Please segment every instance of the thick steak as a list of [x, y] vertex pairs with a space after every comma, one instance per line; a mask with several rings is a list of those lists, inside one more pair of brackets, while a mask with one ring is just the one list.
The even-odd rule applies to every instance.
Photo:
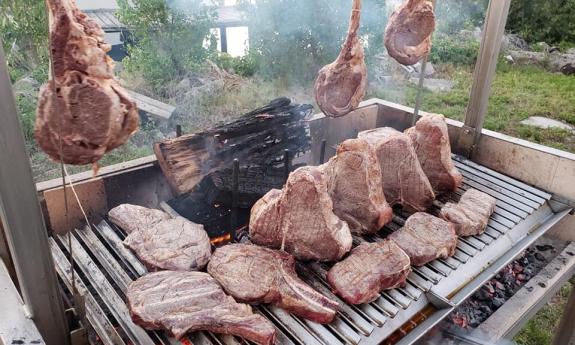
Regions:
[[124, 244], [135, 252], [138, 257], [147, 267], [150, 271], [165, 270], [183, 271], [198, 270], [202, 269], [208, 263], [211, 253], [211, 244], [208, 236], [202, 225], [193, 223], [182, 217], [178, 217], [173, 219], [164, 220], [150, 227], [130, 233], [125, 240]]
[[496, 199], [489, 195], [474, 189], [468, 189], [462, 196], [458, 204], [448, 203], [441, 209], [440, 216], [444, 219], [454, 224], [456, 232], [459, 236], [466, 236], [477, 235], [483, 233], [487, 225], [489, 218], [495, 209]]
[[429, 180], [433, 189], [437, 193], [441, 193], [455, 191], [461, 184], [462, 180], [462, 176], [455, 167], [451, 157], [451, 148], [449, 138], [447, 125], [444, 116], [439, 114], [430, 114], [422, 117], [417, 123], [416, 126], [406, 130], [413, 143], [418, 158], [422, 168]]
[[427, 177], [422, 169], [413, 146], [411, 140], [407, 135], [389, 127], [365, 131], [359, 133], [359, 138], [365, 139], [375, 150], [381, 169], [383, 186], [386, 200], [392, 206], [398, 204], [402, 205], [407, 211], [424, 211], [431, 205], [435, 197], [433, 190]]
[[274, 304], [298, 316], [320, 323], [329, 323], [333, 321], [338, 304], [317, 292], [298, 278], [295, 269], [295, 261], [292, 256], [284, 252], [247, 244], [230, 244], [217, 249], [213, 255], [208, 266], [208, 271], [222, 286], [226, 292], [240, 302], [251, 303], [269, 303]]
[[369, 234], [379, 231], [384, 225], [390, 221], [393, 215], [391, 207], [387, 203], [384, 195], [381, 172], [374, 150], [364, 139], [349, 139], [339, 145], [336, 155], [322, 167], [328, 178], [328, 191], [332, 199], [334, 213], [343, 220], [347, 222], [352, 232], [360, 234]]
[[391, 234], [388, 239], [392, 240], [401, 248], [406, 252], [414, 266], [421, 266], [438, 258], [446, 258], [452, 256], [455, 251], [457, 243], [457, 238], [454, 225], [444, 220], [422, 212], [418, 212], [409, 217], [402, 228]]
[[[291, 173], [286, 184], [283, 189], [280, 196], [273, 196], [276, 192], [271, 190], [266, 197], [268, 201], [259, 203], [251, 210], [250, 233], [253, 242], [259, 244], [278, 249], [284, 246], [286, 251], [301, 260], [335, 261], [339, 259], [351, 249], [352, 242], [351, 233], [347, 224], [337, 217], [333, 212], [333, 204], [327, 190], [327, 178], [320, 168], [307, 166], [298, 169]], [[263, 220], [257, 219], [264, 216]], [[273, 210], [277, 207], [277, 211]]]
[[146, 329], [165, 329], [178, 339], [190, 332], [203, 330], [212, 332], [236, 335], [259, 344], [266, 345], [274, 343], [276, 332], [274, 327], [268, 320], [261, 316], [253, 313], [250, 306], [238, 303], [231, 297], [227, 295], [213, 278], [209, 274], [200, 272], [186, 272], [164, 271], [145, 275], [130, 284], [127, 291], [127, 302], [133, 321]]
[[160, 210], [148, 208], [136, 205], [128, 204], [122, 204], [110, 210], [108, 214], [109, 220], [129, 234], [135, 231], [139, 231], [153, 226], [158, 223], [164, 220], [170, 219], [170, 216], [166, 213]]
[[389, 55], [401, 64], [406, 65], [412, 65], [416, 63], [429, 53], [431, 46], [431, 36], [435, 28], [435, 15], [432, 1], [428, 0], [407, 0], [407, 2], [397, 9], [390, 17], [385, 31], [384, 42]]
[[344, 260], [334, 265], [328, 272], [327, 278], [331, 288], [349, 304], [359, 304], [371, 302], [377, 298], [382, 290], [405, 286], [407, 275], [411, 272], [409, 256], [392, 241], [386, 240], [378, 243], [363, 243], [352, 250], [351, 255]]

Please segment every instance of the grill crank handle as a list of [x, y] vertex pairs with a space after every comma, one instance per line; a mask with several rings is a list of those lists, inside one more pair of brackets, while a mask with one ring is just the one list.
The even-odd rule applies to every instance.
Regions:
[[451, 309], [455, 308], [455, 304], [454, 304], [450, 301], [430, 290], [430, 291], [426, 292], [425, 295], [430, 303], [437, 309], [439, 310], [446, 309]]

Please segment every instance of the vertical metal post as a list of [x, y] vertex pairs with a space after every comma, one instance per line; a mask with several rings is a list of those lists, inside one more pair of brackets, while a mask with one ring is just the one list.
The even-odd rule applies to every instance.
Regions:
[[227, 27], [223, 26], [219, 28], [220, 34], [221, 51], [222, 53], [226, 53], [228, 52], [227, 35]]
[[284, 152], [284, 170], [285, 180], [287, 181], [288, 178], [291, 170], [290, 153], [289, 149], [285, 149]]
[[555, 345], [575, 345], [575, 286], [573, 286], [559, 326], [555, 333], [555, 337], [552, 344]]
[[181, 137], [182, 135], [182, 126], [180, 125], [176, 125], [176, 137]]
[[324, 138], [321, 142], [320, 153], [319, 164], [323, 164], [325, 161], [325, 154], [327, 142]]
[[456, 149], [459, 153], [471, 157], [474, 148], [479, 140], [487, 112], [488, 101], [490, 95], [492, 82], [494, 78], [499, 54], [510, 5], [511, 0], [490, 0], [483, 30], [482, 39], [473, 77], [473, 81], [463, 127]]
[[237, 220], [238, 216], [239, 192], [239, 161], [237, 158], [233, 160], [232, 181], [232, 204], [230, 221], [231, 223], [231, 229], [230, 229], [233, 240], [237, 240], [235, 232], [238, 226], [238, 222]]
[[16, 270], [25, 307], [48, 345], [69, 345], [69, 334], [52, 258], [48, 243], [48, 237], [32, 176], [30, 164], [16, 108], [1, 42], [0, 43], [0, 117], [2, 121], [0, 128], [0, 215]]

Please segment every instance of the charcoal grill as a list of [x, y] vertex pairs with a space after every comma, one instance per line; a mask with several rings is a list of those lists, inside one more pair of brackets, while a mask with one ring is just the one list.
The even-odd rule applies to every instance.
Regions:
[[[382, 292], [375, 302], [357, 306], [347, 304], [331, 292], [326, 280], [326, 274], [331, 265], [320, 263], [298, 264], [297, 270], [304, 281], [326, 296], [338, 301], [342, 305], [334, 322], [328, 325], [320, 325], [287, 313], [279, 308], [267, 305], [256, 306], [255, 310], [273, 322], [277, 329], [279, 344], [313, 344], [318, 345], [395, 343], [412, 343], [425, 333], [529, 245], [567, 214], [568, 210], [555, 214], [549, 204], [552, 195], [508, 177], [458, 156], [454, 156], [455, 164], [464, 177], [462, 187], [441, 201], [456, 201], [465, 190], [473, 187], [497, 198], [497, 205], [484, 234], [460, 239], [454, 256], [448, 259], [438, 259], [422, 267], [414, 268], [408, 278], [406, 287]], [[86, 316], [104, 344], [171, 344], [179, 343], [162, 332], [146, 332], [132, 322], [124, 300], [126, 288], [131, 281], [146, 273], [144, 265], [121, 243], [127, 234], [104, 218], [99, 224], [73, 231], [72, 244], [76, 265], [76, 286], [86, 297]], [[67, 238], [55, 236], [50, 239], [50, 245], [59, 276], [67, 289], [71, 289], [71, 277]], [[196, 332], [180, 342], [184, 344], [241, 344], [246, 342], [236, 337], [205, 332]], [[387, 235], [401, 228], [408, 214], [396, 214], [391, 223], [374, 236], [354, 237], [354, 244], [382, 241]], [[165, 202], [161, 206], [172, 215], [177, 214]], [[442, 205], [438, 201], [435, 211]]]

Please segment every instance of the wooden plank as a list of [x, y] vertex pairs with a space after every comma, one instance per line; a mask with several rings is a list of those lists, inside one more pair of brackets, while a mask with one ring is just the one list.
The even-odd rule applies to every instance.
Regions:
[[141, 94], [135, 92], [130, 90], [126, 90], [129, 95], [134, 101], [139, 109], [149, 114], [158, 118], [166, 120], [170, 119], [176, 107], [156, 100]]
[[47, 344], [69, 344], [69, 334], [56, 274], [48, 244], [48, 237], [32, 176], [32, 172], [15, 104], [2, 47], [0, 42], [0, 117], [2, 121], [0, 128], [0, 187], [0, 216], [15, 266], [22, 295], [25, 304]]

